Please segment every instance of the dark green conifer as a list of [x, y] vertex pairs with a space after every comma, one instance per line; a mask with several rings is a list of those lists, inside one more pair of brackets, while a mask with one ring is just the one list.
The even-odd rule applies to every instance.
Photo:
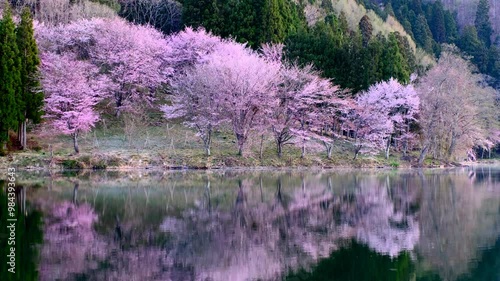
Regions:
[[283, 42], [286, 34], [285, 31], [285, 26], [282, 18], [280, 12], [280, 6], [277, 0], [265, 0], [264, 5], [262, 11], [262, 27], [261, 42], [272, 42], [276, 43], [279, 42]]
[[487, 46], [485, 47], [490, 47], [491, 43], [491, 38], [493, 31], [490, 20], [489, 12], [490, 8], [488, 0], [480, 0], [478, 4], [475, 21], [475, 25], [478, 35], [479, 39]]
[[359, 23], [359, 29], [361, 33], [362, 39], [363, 47], [367, 47], [370, 40], [371, 40], [373, 32], [373, 27], [369, 18], [366, 14], [365, 16], [362, 17]]
[[8, 133], [10, 129], [16, 128], [18, 122], [22, 116], [20, 113], [20, 90], [21, 86], [20, 63], [19, 51], [17, 46], [15, 29], [16, 28], [12, 18], [12, 14], [8, 4], [4, 10], [2, 19], [0, 22], [0, 149], [4, 149], [8, 140]]
[[39, 123], [41, 121], [43, 101], [44, 96], [40, 90], [39, 75], [38, 69], [40, 62], [37, 45], [34, 36], [33, 24], [30, 11], [28, 8], [24, 8], [21, 16], [21, 20], [17, 29], [17, 43], [19, 50], [21, 62], [20, 75], [21, 73], [21, 95], [20, 110], [23, 117], [18, 121], [20, 122], [18, 131], [19, 139], [22, 148], [26, 148], [26, 123], [27, 119], [31, 120], [35, 123]]

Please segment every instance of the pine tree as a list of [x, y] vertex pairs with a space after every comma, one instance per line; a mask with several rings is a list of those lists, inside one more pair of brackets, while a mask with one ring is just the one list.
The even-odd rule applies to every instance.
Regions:
[[40, 64], [40, 60], [38, 54], [38, 50], [34, 36], [33, 24], [29, 8], [24, 8], [21, 17], [21, 21], [17, 29], [17, 44], [19, 49], [21, 62], [20, 74], [21, 76], [21, 98], [20, 109], [22, 117], [19, 121], [18, 138], [21, 143], [22, 149], [26, 148], [26, 119], [32, 120], [35, 123], [39, 123], [41, 120], [43, 101], [44, 96], [42, 92], [40, 92], [40, 84], [38, 78], [38, 68]]
[[220, 34], [221, 30], [223, 29], [222, 24], [222, 18], [220, 14], [219, 7], [217, 0], [185, 0], [183, 7], [183, 18], [185, 26], [191, 26], [196, 28], [202, 26], [208, 30], [216, 34]]
[[275, 43], [284, 41], [285, 35], [285, 27], [280, 12], [280, 6], [277, 0], [266, 0], [263, 7], [262, 14], [262, 29], [261, 42], [273, 42]]
[[453, 42], [457, 39], [459, 35], [456, 21], [453, 15], [450, 11], [445, 11], [444, 17], [445, 23], [447, 42], [449, 43]]
[[383, 59], [381, 61], [383, 65], [382, 69], [383, 73], [383, 80], [387, 80], [391, 78], [394, 78], [403, 83], [409, 82], [410, 71], [409, 67], [408, 62], [403, 55], [399, 46], [400, 44], [397, 38], [396, 34], [392, 33], [388, 36], [387, 44], [384, 49]]
[[14, 128], [17, 126], [17, 122], [21, 117], [19, 108], [20, 94], [20, 88], [21, 84], [20, 77], [20, 64], [19, 53], [16, 41], [15, 26], [10, 8], [7, 6], [4, 10], [3, 17], [0, 23], [0, 139], [1, 149], [5, 149], [9, 130]]
[[475, 21], [475, 25], [478, 35], [479, 39], [489, 48], [491, 45], [491, 38], [493, 31], [490, 20], [489, 13], [490, 8], [488, 0], [480, 0], [478, 4]]
[[446, 42], [446, 31], [444, 13], [444, 8], [440, 0], [437, 0], [432, 6], [432, 10], [431, 23], [430, 27], [435, 41], [439, 43], [443, 43]]
[[362, 17], [359, 23], [359, 29], [361, 33], [363, 45], [363, 47], [367, 47], [369, 42], [371, 39], [373, 32], [373, 27], [368, 16], [366, 15]]
[[433, 41], [431, 32], [429, 26], [425, 17], [423, 14], [417, 16], [416, 21], [413, 25], [413, 33], [415, 40], [419, 46], [420, 46], [425, 50], [428, 52], [432, 52]]
[[485, 71], [487, 67], [488, 61], [488, 49], [485, 45], [480, 39], [476, 30], [475, 26], [468, 26], [462, 31], [462, 35], [458, 43], [459, 48], [467, 54], [467, 55], [472, 56], [472, 61], [476, 64], [480, 71]]

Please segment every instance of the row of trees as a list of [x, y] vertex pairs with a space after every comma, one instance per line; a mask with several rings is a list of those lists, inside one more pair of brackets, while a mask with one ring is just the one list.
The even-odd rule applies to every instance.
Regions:
[[[355, 157], [360, 153], [378, 152], [384, 148], [388, 158], [390, 146], [396, 147], [405, 153], [422, 143], [421, 162], [430, 150], [435, 158], [450, 159], [472, 153], [473, 147], [480, 146], [489, 150], [499, 141], [498, 107], [494, 90], [485, 86], [482, 76], [473, 73], [473, 67], [458, 54], [458, 50], [447, 46], [437, 66], [417, 82], [415, 75], [411, 82], [417, 85], [416, 90], [412, 84], [404, 85], [393, 79], [375, 84], [354, 97], [314, 71], [312, 65], [301, 67], [284, 59], [282, 45], [264, 45], [259, 52], [252, 51], [231, 40], [218, 39], [202, 30], [196, 31], [189, 29], [170, 38], [179, 45], [170, 44], [171, 48], [181, 51], [174, 56], [189, 58], [190, 63], [184, 63], [181, 71], [172, 81], [173, 102], [161, 108], [168, 119], [183, 118], [186, 125], [197, 130], [205, 145], [206, 154], [210, 155], [211, 133], [225, 126], [232, 130], [237, 140], [239, 153], [243, 153], [247, 138], [270, 131], [275, 139], [277, 153], [281, 157], [283, 145], [296, 144], [303, 148], [303, 155], [307, 143], [312, 141], [324, 143], [328, 157], [331, 157], [333, 143], [343, 135], [348, 135], [355, 148]], [[192, 41], [201, 42], [212, 42], [210, 50], [196, 51], [199, 46], [185, 44]]]
[[11, 10], [8, 6], [4, 9], [2, 18], [0, 21], [0, 150], [5, 149], [9, 136], [9, 130], [13, 129], [18, 131], [18, 139], [24, 149], [26, 146], [26, 125], [28, 120], [38, 123], [41, 119], [43, 102], [43, 95], [39, 83], [39, 73], [38, 69], [40, 62], [38, 55], [38, 50], [34, 36], [33, 23], [28, 9], [24, 9], [19, 23], [17, 27], [13, 20]]
[[[277, 154], [282, 155], [284, 146], [293, 144], [301, 147], [303, 156], [308, 146], [315, 143], [323, 144], [327, 156], [331, 157], [334, 143], [345, 136], [353, 144], [355, 157], [360, 153], [377, 153], [384, 149], [387, 157], [392, 146], [406, 153], [423, 142], [422, 158], [430, 151], [434, 156], [447, 159], [464, 154], [475, 146], [481, 145], [488, 149], [496, 142], [498, 114], [494, 99], [494, 91], [481, 85], [481, 76], [472, 74], [472, 67], [452, 50], [446, 51], [436, 67], [420, 79], [408, 78], [408, 84], [388, 77], [355, 95], [325, 78], [311, 65], [303, 65], [287, 60], [283, 44], [264, 45], [257, 51], [230, 39], [224, 39], [203, 30], [188, 28], [167, 38], [152, 28], [132, 25], [120, 19], [92, 19], [56, 27], [41, 25], [36, 27], [37, 37], [42, 53], [43, 84], [46, 94], [46, 116], [59, 131], [73, 136], [75, 151], [78, 152], [77, 138], [80, 133], [90, 130], [99, 119], [100, 111], [112, 108], [116, 115], [124, 111], [133, 113], [145, 105], [155, 107], [161, 104], [160, 99], [168, 99], [161, 108], [167, 119], [181, 119], [187, 126], [196, 130], [204, 145], [206, 154], [210, 156], [213, 131], [230, 129], [235, 137], [239, 154], [244, 153], [250, 139], [269, 134], [274, 137]], [[456, 107], [451, 107], [459, 99], [465, 103]]]

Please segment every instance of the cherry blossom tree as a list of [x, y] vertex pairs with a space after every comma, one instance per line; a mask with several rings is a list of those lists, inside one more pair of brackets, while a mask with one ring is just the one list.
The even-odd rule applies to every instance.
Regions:
[[261, 116], [268, 116], [271, 111], [275, 109], [278, 104], [278, 100], [276, 97], [276, 89], [279, 82], [279, 73], [281, 64], [268, 61], [243, 45], [235, 43], [224, 44], [222, 48], [212, 55], [206, 65], [214, 80], [211, 84], [219, 89], [221, 97], [220, 101], [224, 114], [231, 121], [232, 128], [237, 140], [238, 150], [239, 155], [243, 154], [245, 145], [252, 130], [258, 125], [258, 121]]
[[354, 159], [356, 159], [359, 153], [375, 153], [384, 147], [388, 136], [393, 131], [393, 125], [392, 121], [385, 112], [376, 111], [376, 107], [369, 103], [368, 100], [360, 96], [352, 106], [348, 113], [346, 123], [345, 122], [346, 127], [354, 132], [354, 142], [355, 150]]
[[100, 117], [93, 107], [104, 97], [102, 90], [106, 81], [98, 79], [98, 69], [90, 63], [78, 60], [70, 54], [57, 55], [52, 53], [45, 53], [42, 58], [42, 71], [43, 79], [42, 83], [46, 95], [45, 100], [45, 118], [51, 121], [51, 125], [61, 133], [72, 136], [75, 152], [79, 154], [78, 137], [80, 133], [90, 131]]
[[279, 106], [272, 111], [271, 120], [272, 129], [277, 147], [278, 155], [281, 156], [283, 145], [293, 142], [294, 136], [302, 147], [304, 153], [305, 146], [304, 142], [312, 138], [322, 141], [327, 148], [327, 154], [330, 159], [331, 156], [333, 131], [331, 136], [323, 130], [329, 127], [336, 117], [336, 111], [342, 107], [343, 101], [337, 97], [338, 87], [334, 86], [329, 80], [320, 77], [318, 72], [314, 71], [311, 64], [302, 68], [295, 65], [291, 65], [282, 70], [280, 86], [278, 93], [279, 101]]
[[187, 27], [182, 31], [172, 35], [167, 38], [167, 44], [169, 48], [166, 55], [166, 59], [170, 62], [174, 69], [175, 75], [182, 73], [196, 64], [206, 61], [207, 57], [224, 44], [230, 42], [230, 40], [221, 39], [220, 37], [216, 36], [202, 28], [194, 29], [190, 27]]
[[282, 157], [282, 146], [296, 142], [302, 147], [302, 156], [304, 156], [305, 150], [305, 142], [313, 138], [320, 140], [324, 143], [327, 150], [328, 159], [330, 158], [333, 146], [333, 140], [335, 135], [334, 131], [326, 133], [324, 128], [330, 128], [337, 118], [337, 111], [343, 107], [344, 101], [337, 97], [339, 89], [328, 80], [320, 77], [320, 74], [314, 70], [312, 65], [307, 65], [303, 67], [284, 61], [283, 56], [283, 44], [278, 44], [270, 45], [265, 43], [260, 50], [268, 61], [282, 63], [280, 74], [280, 81], [277, 93], [279, 104], [271, 113], [269, 120], [277, 148], [278, 157]]
[[[420, 100], [417, 93], [412, 85], [402, 85], [396, 80], [392, 78], [390, 80], [377, 83], [371, 86], [368, 90], [360, 96], [358, 102], [362, 104], [369, 104], [373, 110], [386, 115], [393, 122], [393, 126], [392, 130], [387, 137], [387, 142], [385, 151], [387, 159], [389, 156], [389, 148], [394, 135], [400, 137], [396, 139], [408, 143], [413, 136], [409, 129], [411, 122], [415, 120], [415, 114], [419, 112]], [[407, 148], [407, 143], [403, 146]]]
[[267, 61], [256, 53], [243, 45], [232, 41], [227, 41], [219, 47], [217, 51], [206, 57], [206, 61], [195, 65], [193, 71], [187, 73], [186, 76], [194, 76], [201, 80], [204, 86], [203, 91], [195, 93], [200, 96], [206, 93], [215, 93], [212, 97], [214, 101], [207, 105], [218, 105], [223, 115], [219, 120], [228, 120], [236, 137], [239, 155], [243, 154], [245, 145], [251, 132], [258, 124], [259, 118], [267, 115], [277, 104], [275, 92], [279, 75], [280, 64]]
[[433, 157], [447, 161], [463, 158], [476, 146], [485, 146], [488, 142], [488, 138], [498, 127], [498, 106], [495, 102], [495, 91], [483, 85], [484, 78], [474, 73], [471, 64], [462, 58], [453, 47], [446, 46], [436, 66], [432, 69], [421, 79], [417, 89], [422, 101], [422, 109], [420, 115], [420, 125], [422, 129], [422, 150], [419, 159], [419, 164], [423, 163], [427, 153], [431, 153]]
[[220, 97], [219, 88], [220, 84], [215, 80], [217, 74], [214, 72], [214, 68], [206, 65], [209, 61], [209, 56], [222, 48], [224, 44], [237, 44], [229, 40], [225, 40], [213, 35], [202, 28], [196, 30], [188, 26], [185, 30], [172, 35], [167, 38], [168, 49], [165, 60], [168, 60], [173, 69], [174, 73], [170, 79], [171, 92], [170, 103], [161, 107], [166, 119], [175, 119], [182, 118], [186, 126], [196, 129], [198, 135], [203, 142], [206, 156], [211, 154], [212, 133], [229, 120], [222, 113], [222, 108], [219, 102]]
[[222, 109], [219, 99], [217, 88], [210, 84], [213, 81], [205, 79], [210, 75], [211, 68], [204, 65], [200, 65], [195, 68], [182, 75], [174, 79], [171, 84], [172, 91], [171, 104], [162, 106], [161, 109], [164, 113], [165, 119], [173, 119], [182, 118], [186, 126], [197, 130], [197, 134], [203, 142], [206, 155], [210, 156], [211, 152], [212, 132], [228, 121], [222, 113]]
[[169, 63], [165, 58], [168, 49], [166, 42], [161, 33], [150, 27], [129, 24], [119, 19], [114, 19], [106, 21], [101, 20], [98, 26], [98, 31], [99, 35], [95, 39], [95, 46], [91, 55], [96, 64], [102, 69], [106, 69], [105, 73], [110, 79], [114, 85], [111, 89], [115, 102], [117, 115], [124, 110], [130, 110], [136, 103], [151, 103], [155, 97], [155, 93], [166, 81], [167, 76], [171, 74], [172, 70]]
[[155, 94], [163, 85], [172, 73], [172, 69], [167, 57], [168, 49], [167, 41], [160, 32], [150, 27], [134, 25], [118, 18], [102, 19], [80, 20], [64, 25], [60, 25], [55, 27], [38, 24], [36, 28], [37, 41], [42, 52], [73, 52], [78, 59], [87, 61], [95, 66], [112, 81], [107, 87], [108, 97], [113, 99], [118, 116], [122, 110], [132, 110], [135, 104], [150, 104], [155, 98]]

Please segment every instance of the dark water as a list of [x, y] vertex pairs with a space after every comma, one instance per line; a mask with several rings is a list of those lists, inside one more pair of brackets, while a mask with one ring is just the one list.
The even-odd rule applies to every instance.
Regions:
[[30, 173], [17, 175], [18, 222], [16, 228], [16, 276], [7, 272], [6, 194], [1, 192], [0, 280], [124, 280], [128, 281], [167, 280], [402, 280], [457, 280], [500, 281], [500, 168], [490, 167], [444, 170], [386, 171], [277, 171], [153, 172], [145, 173], [89, 172], [77, 175]]

